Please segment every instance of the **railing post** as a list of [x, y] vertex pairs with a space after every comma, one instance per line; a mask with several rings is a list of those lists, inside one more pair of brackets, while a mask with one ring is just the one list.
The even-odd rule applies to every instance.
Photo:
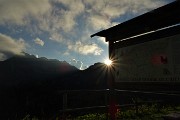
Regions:
[[109, 112], [108, 109], [109, 111], [108, 100], [109, 92], [108, 88], [105, 92], [105, 99], [106, 111], [106, 120], [110, 120], [107, 118], [109, 118], [109, 114], [108, 116]]
[[137, 105], [139, 105], [137, 100], [135, 100], [135, 107], [136, 115], [138, 116], [139, 113], [138, 108], [139, 106]]
[[116, 93], [115, 89], [111, 89], [110, 92], [110, 103], [109, 107], [110, 111], [110, 119], [112, 120], [116, 120], [117, 118], [117, 108], [118, 110], [117, 105], [116, 97]]
[[63, 94], [63, 120], [66, 120], [66, 116], [67, 104], [67, 92], [66, 90]]

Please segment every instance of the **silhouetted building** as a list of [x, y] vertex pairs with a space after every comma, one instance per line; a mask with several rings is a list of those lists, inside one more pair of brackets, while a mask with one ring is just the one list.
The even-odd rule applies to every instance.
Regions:
[[110, 28], [91, 35], [91, 37], [98, 36], [105, 37], [106, 42], [109, 42], [109, 58], [113, 61], [114, 73], [113, 71], [114, 76], [115, 88], [126, 89], [130, 89], [161, 90], [180, 90], [180, 9], [180, 1], [177, 0], [171, 3], [161, 7], [127, 21], [115, 26]]

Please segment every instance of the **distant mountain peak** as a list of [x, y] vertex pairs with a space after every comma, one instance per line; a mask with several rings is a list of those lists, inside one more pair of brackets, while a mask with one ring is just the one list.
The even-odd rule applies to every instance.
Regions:
[[73, 71], [80, 70], [75, 67], [71, 65], [65, 61], [61, 61], [54, 59], [49, 59], [45, 57], [42, 57], [38, 58], [34, 55], [29, 54], [24, 52], [23, 55], [16, 55], [4, 61], [2, 61], [6, 67], [9, 66], [13, 66], [13, 68], [18, 70], [21, 71], [27, 71], [27, 69], [34, 70], [38, 72], [40, 72], [44, 71], [45, 73], [47, 72], [55, 74], [62, 74], [67, 73]]

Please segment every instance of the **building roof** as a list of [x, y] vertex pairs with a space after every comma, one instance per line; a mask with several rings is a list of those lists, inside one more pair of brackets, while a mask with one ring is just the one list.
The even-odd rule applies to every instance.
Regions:
[[178, 35], [176, 34], [180, 34], [180, 25], [176, 25], [178, 26], [174, 26], [167, 29], [158, 30], [158, 31], [143, 35], [142, 35], [138, 37], [134, 37], [130, 39], [120, 41], [114, 42], [115, 44], [114, 43], [114, 48], [119, 48], [126, 47], [128, 46], [137, 44], [146, 42], [154, 40], [158, 40], [159, 39], [168, 37]]
[[107, 38], [106, 39], [106, 41], [112, 41], [110, 42], [122, 40], [130, 37], [142, 34], [148, 32], [153, 31], [166, 27], [180, 23], [180, 1], [178, 0], [171, 3], [151, 11], [139, 16], [127, 21], [110, 28], [91, 35], [91, 37], [98, 36]]

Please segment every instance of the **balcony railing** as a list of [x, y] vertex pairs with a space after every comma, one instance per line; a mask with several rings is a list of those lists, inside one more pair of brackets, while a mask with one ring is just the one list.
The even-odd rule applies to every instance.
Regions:
[[77, 115], [86, 114], [90, 112], [101, 112], [106, 113], [107, 117], [107, 119], [109, 118], [110, 120], [109, 114], [113, 114], [108, 111], [110, 110], [112, 106], [112, 102], [115, 102], [114, 107], [119, 108], [124, 108], [135, 107], [136, 112], [138, 115], [138, 107], [143, 104], [152, 104], [156, 103], [161, 104], [167, 104], [165, 103], [172, 104], [180, 104], [180, 92], [176, 91], [167, 91], [161, 92], [153, 91], [155, 92], [141, 91], [121, 90], [115, 89], [111, 90], [109, 89], [105, 89], [103, 90], [72, 90], [58, 91], [59, 95], [61, 95], [63, 104], [62, 103], [62, 108], [63, 109], [59, 110], [58, 116], [62, 116], [63, 120], [64, 118], [65, 120], [67, 115], [76, 113]]

